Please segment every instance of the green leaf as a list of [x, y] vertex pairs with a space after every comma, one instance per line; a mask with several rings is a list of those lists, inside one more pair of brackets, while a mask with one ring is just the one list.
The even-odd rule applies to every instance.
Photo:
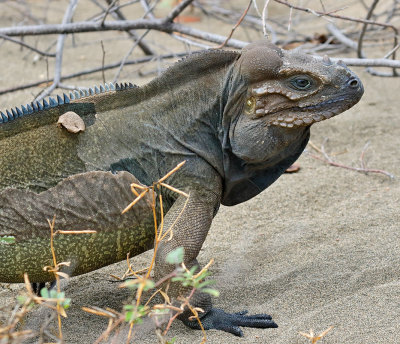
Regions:
[[179, 247], [169, 253], [168, 254], [166, 258], [166, 262], [170, 264], [177, 265], [182, 263], [183, 262], [184, 254], [184, 249], [183, 247]]
[[173, 337], [172, 339], [166, 342], [166, 344], [174, 344], [176, 340], [176, 337]]
[[207, 277], [211, 275], [211, 273], [207, 271], [204, 271], [203, 273], [194, 279], [194, 283], [201, 283], [199, 282], [203, 280]]
[[185, 281], [186, 279], [185, 277], [179, 276], [175, 276], [177, 277], [173, 277], [171, 280], [172, 282], [181, 281]]
[[203, 292], [211, 295], [215, 297], [219, 297], [220, 294], [218, 290], [209, 288], [205, 288], [201, 290]]
[[126, 312], [125, 316], [125, 320], [126, 322], [130, 322], [134, 320], [135, 319], [135, 315], [133, 311], [128, 311], [130, 312]]
[[133, 305], [125, 305], [123, 309], [127, 311], [125, 314], [125, 321], [131, 323], [141, 323], [142, 321], [142, 317], [146, 316], [146, 309], [147, 308], [142, 305], [137, 306]]
[[66, 298], [62, 303], [62, 306], [64, 309], [68, 309], [69, 308], [71, 303], [71, 299], [70, 298]]
[[46, 299], [50, 298], [50, 296], [49, 292], [47, 288], [42, 288], [40, 292], [41, 297], [46, 298]]
[[17, 298], [17, 302], [21, 305], [23, 305], [27, 299], [27, 296], [25, 295], [18, 295]]
[[195, 273], [198, 267], [199, 266], [194, 266], [189, 270], [191, 275], [192, 277]]
[[136, 290], [137, 289], [139, 285], [138, 283], [134, 283], [133, 281], [128, 281], [124, 283], [124, 286], [129, 288], [133, 290]]
[[145, 285], [143, 289], [145, 291], [147, 291], [153, 288], [154, 288], [155, 284], [152, 280], [146, 280]]
[[130, 304], [124, 305], [124, 310], [129, 311], [133, 310], [134, 308], [134, 306]]
[[0, 237], [0, 244], [14, 244], [16, 240], [14, 236], [4, 236]]
[[196, 287], [197, 289], [201, 289], [208, 285], [210, 285], [215, 284], [215, 280], [207, 280], [203, 282], [198, 284]]
[[58, 298], [58, 294], [57, 290], [53, 289], [51, 289], [49, 294], [50, 296], [50, 298], [54, 298], [56, 299]]

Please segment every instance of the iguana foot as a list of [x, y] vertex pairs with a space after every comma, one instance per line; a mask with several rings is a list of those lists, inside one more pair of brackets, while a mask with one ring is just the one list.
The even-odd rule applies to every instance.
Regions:
[[[220, 309], [212, 308], [208, 313], [201, 318], [201, 322], [205, 330], [206, 329], [215, 329], [220, 330], [234, 334], [236, 336], [242, 337], [243, 333], [239, 326], [258, 328], [277, 328], [278, 326], [272, 319], [271, 315], [264, 314], [246, 315], [247, 311], [240, 312], [231, 314], [227, 313]], [[197, 321], [197, 320], [192, 321], [184, 320], [184, 324], [193, 329], [201, 329]]]

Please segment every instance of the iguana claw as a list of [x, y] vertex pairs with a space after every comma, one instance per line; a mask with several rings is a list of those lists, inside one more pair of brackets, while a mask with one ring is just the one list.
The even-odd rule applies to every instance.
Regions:
[[[215, 329], [220, 330], [234, 334], [236, 336], [242, 337], [243, 333], [239, 326], [258, 328], [277, 328], [278, 326], [272, 319], [271, 315], [265, 314], [245, 315], [248, 311], [243, 311], [231, 314], [227, 313], [220, 309], [212, 308], [208, 313], [201, 318], [201, 322], [204, 329]], [[184, 321], [185, 325], [194, 329], [201, 329], [197, 321]]]

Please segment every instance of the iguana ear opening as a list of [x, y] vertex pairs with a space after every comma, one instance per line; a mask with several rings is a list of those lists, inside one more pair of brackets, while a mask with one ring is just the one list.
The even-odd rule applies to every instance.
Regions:
[[283, 54], [280, 48], [265, 40], [260, 40], [247, 45], [243, 50], [240, 59], [240, 69], [241, 73], [246, 80], [251, 83], [263, 80], [277, 78], [279, 70], [283, 63]]

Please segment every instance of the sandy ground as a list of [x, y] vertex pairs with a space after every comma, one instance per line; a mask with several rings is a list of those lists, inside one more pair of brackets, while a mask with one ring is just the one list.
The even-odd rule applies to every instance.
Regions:
[[[246, 309], [251, 313], [269, 313], [279, 325], [278, 329], [244, 329], [245, 338], [240, 339], [219, 331], [207, 331], [209, 343], [307, 343], [297, 332], [311, 329], [320, 332], [333, 325], [333, 330], [324, 338], [323, 343], [399, 343], [400, 293], [400, 245], [399, 222], [400, 182], [377, 174], [367, 175], [329, 166], [304, 153], [299, 162], [302, 168], [299, 173], [283, 175], [274, 185], [257, 197], [243, 204], [233, 207], [222, 207], [215, 219], [200, 256], [200, 262], [204, 264], [214, 257], [216, 263], [210, 268], [221, 294], [214, 305], [231, 312]], [[399, 148], [400, 144], [399, 93], [400, 81], [396, 79], [372, 77], [358, 68], [366, 90], [363, 100], [351, 110], [333, 119], [313, 126], [312, 143], [319, 145], [329, 138], [324, 147], [339, 161], [350, 166], [359, 166], [359, 156], [366, 142], [371, 142], [364, 158], [370, 168], [384, 169], [400, 177]], [[109, 307], [119, 309], [129, 295], [128, 291], [115, 288], [117, 284], [110, 281], [109, 273], [122, 274], [126, 265], [122, 262], [80, 277], [72, 278], [63, 288], [73, 303], [63, 324], [66, 343], [92, 343], [107, 326], [105, 319], [82, 312], [81, 306]], [[14, 66], [13, 59], [19, 48], [6, 43], [0, 49], [2, 70], [1, 77], [1, 88], [37, 79], [33, 74], [40, 70], [44, 73], [43, 66], [33, 66], [30, 58]], [[177, 336], [177, 343], [201, 343], [201, 332], [188, 330], [180, 323], [176, 323], [170, 331], [170, 338]], [[31, 90], [0, 97], [0, 109], [31, 100]], [[20, 285], [0, 284], [0, 307], [9, 304], [22, 289]], [[151, 323], [147, 322], [139, 328], [135, 343], [156, 343], [156, 338]], [[25, 321], [25, 328], [37, 329], [43, 324], [47, 311], [38, 308]], [[68, 72], [75, 69], [74, 63], [80, 63], [80, 67], [94, 63], [84, 54], [64, 63]], [[145, 266], [150, 259], [151, 251], [131, 260], [136, 268]], [[101, 76], [91, 77], [85, 80], [100, 82]], [[315, 153], [309, 145], [306, 151]], [[110, 51], [116, 57], [118, 52]]]

